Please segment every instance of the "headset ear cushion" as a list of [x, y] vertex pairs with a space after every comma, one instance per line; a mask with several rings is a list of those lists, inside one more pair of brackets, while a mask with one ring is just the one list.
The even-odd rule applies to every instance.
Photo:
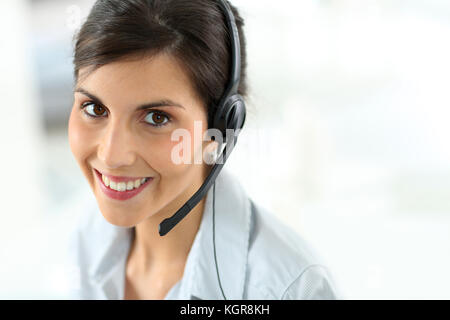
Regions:
[[242, 99], [238, 99], [234, 101], [233, 101], [231, 106], [227, 115], [226, 124], [227, 129], [237, 130], [242, 128], [245, 122], [246, 112], [244, 101]]
[[227, 128], [229, 128], [235, 130], [241, 129], [244, 125], [246, 116], [246, 111], [245, 104], [243, 100], [239, 99], [233, 103], [232, 110], [229, 114], [229, 118], [227, 120]]
[[223, 105], [223, 107], [219, 107], [216, 112], [214, 119], [213, 127], [221, 131], [224, 137], [226, 137], [226, 129], [230, 129], [234, 130], [241, 129], [244, 125], [246, 114], [246, 110], [245, 103], [241, 96], [237, 94], [232, 96], [227, 99]]

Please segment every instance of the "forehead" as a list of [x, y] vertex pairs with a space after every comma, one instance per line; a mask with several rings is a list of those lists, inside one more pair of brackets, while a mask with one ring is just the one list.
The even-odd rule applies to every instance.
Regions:
[[165, 54], [159, 54], [150, 57], [122, 60], [110, 63], [99, 68], [89, 74], [89, 67], [80, 69], [80, 77], [76, 87], [82, 87], [99, 96], [105, 104], [111, 103], [122, 104], [129, 104], [131, 100], [137, 102], [152, 99], [168, 98], [188, 104], [192, 103], [197, 104], [201, 101], [197, 96], [192, 83], [186, 72], [178, 61], [172, 56]]

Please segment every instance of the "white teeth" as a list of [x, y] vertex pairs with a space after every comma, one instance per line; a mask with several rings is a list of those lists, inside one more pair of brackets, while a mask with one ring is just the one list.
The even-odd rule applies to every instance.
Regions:
[[107, 176], [102, 175], [102, 179], [105, 185], [111, 189], [121, 192], [132, 190], [139, 187], [148, 180], [147, 178], [137, 179], [134, 181], [122, 182], [116, 183], [118, 182], [110, 181]]
[[134, 187], [134, 182], [133, 181], [129, 181], [127, 184], [127, 190], [132, 190]]
[[118, 191], [117, 188], [117, 183], [113, 181], [110, 181], [110, 187], [109, 185], [110, 188]]
[[126, 190], [126, 184], [125, 182], [121, 182], [117, 184], [117, 191], [121, 191], [121, 192]]

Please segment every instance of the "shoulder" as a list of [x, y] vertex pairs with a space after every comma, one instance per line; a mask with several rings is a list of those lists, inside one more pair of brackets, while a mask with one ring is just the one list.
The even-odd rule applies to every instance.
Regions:
[[336, 299], [337, 295], [333, 280], [327, 267], [312, 245], [296, 232], [274, 216], [271, 212], [255, 203], [249, 199], [252, 210], [248, 257], [247, 278], [247, 296], [263, 299]]
[[78, 210], [78, 216], [70, 231], [70, 240], [69, 244], [71, 249], [71, 256], [80, 264], [87, 262], [93, 259], [97, 252], [96, 244], [101, 243], [102, 239], [107, 238], [108, 234], [113, 232], [114, 227], [105, 221], [98, 208], [98, 207], [94, 197], [85, 194], [85, 196], [77, 206]]
[[[122, 229], [108, 223], [103, 217], [98, 207], [95, 199], [90, 195], [83, 193], [84, 197], [79, 199], [79, 203], [76, 204], [78, 215], [69, 233], [68, 254], [67, 252], [68, 269], [72, 271], [72, 275], [69, 280], [69, 297], [75, 299], [96, 299], [102, 296], [95, 283], [95, 277], [99, 274], [98, 270], [112, 268], [115, 261], [109, 258], [111, 252], [118, 253], [123, 246], [120, 242], [124, 242], [125, 246], [126, 235]], [[104, 264], [111, 264], [107, 266]]]
[[94, 201], [89, 194], [81, 193], [72, 201], [73, 206], [72, 210], [76, 211], [76, 216], [69, 231], [69, 238], [67, 254], [68, 268], [73, 274], [69, 279], [69, 296], [73, 299], [91, 298], [86, 295], [86, 289], [89, 285], [89, 279], [90, 277], [88, 269], [94, 259], [96, 254], [95, 245], [97, 242], [94, 238], [98, 235], [101, 228], [101, 221], [97, 218], [99, 217], [96, 211], [97, 208]]

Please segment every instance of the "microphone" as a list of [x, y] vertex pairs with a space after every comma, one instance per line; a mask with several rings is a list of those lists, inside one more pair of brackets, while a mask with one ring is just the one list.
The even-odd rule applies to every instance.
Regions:
[[216, 162], [202, 185], [192, 197], [174, 214], [170, 217], [163, 220], [159, 225], [159, 231], [160, 236], [164, 236], [184, 218], [200, 201], [204, 197], [206, 193], [212, 185], [215, 180], [222, 169], [229, 155], [234, 148], [237, 141], [237, 136], [233, 135], [233, 143], [227, 142]]

